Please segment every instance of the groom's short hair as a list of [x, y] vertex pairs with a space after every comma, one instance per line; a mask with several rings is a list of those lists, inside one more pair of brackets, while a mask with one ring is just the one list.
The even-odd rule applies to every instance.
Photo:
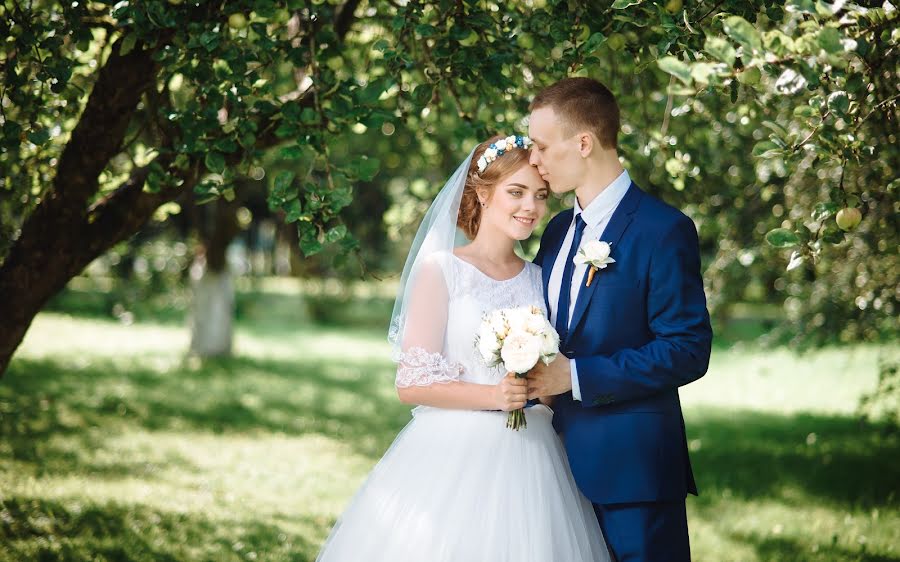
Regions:
[[596, 136], [602, 147], [616, 149], [618, 132], [620, 127], [620, 115], [618, 106], [614, 96], [608, 88], [594, 79], [583, 77], [561, 79], [538, 93], [530, 104], [529, 111], [545, 107], [552, 108], [559, 118], [566, 131], [566, 136], [574, 134], [580, 130], [588, 130]]

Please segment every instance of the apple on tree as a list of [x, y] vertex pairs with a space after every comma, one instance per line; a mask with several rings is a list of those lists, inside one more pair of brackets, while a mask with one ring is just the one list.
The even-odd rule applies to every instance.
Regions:
[[853, 229], [861, 222], [862, 216], [860, 210], [854, 207], [847, 207], [838, 211], [836, 215], [836, 222], [839, 227], [840, 228], [845, 231], [849, 231]]
[[230, 15], [228, 19], [228, 24], [232, 29], [236, 29], [238, 30], [243, 29], [247, 26], [248, 22], [246, 16], [241, 13], [237, 12]]

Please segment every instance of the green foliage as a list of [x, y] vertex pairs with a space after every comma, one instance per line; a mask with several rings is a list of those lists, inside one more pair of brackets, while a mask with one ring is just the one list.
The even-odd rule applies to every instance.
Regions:
[[860, 404], [860, 410], [865, 418], [886, 419], [896, 427], [900, 427], [900, 361], [897, 357], [883, 358], [879, 364], [879, 374], [877, 387], [871, 392], [861, 397]]
[[[5, 0], [0, 27], [8, 36], [2, 51], [0, 173], [0, 256], [4, 256], [25, 220], [53, 188], [54, 172], [101, 70], [118, 55], [153, 58], [154, 83], [135, 110], [121, 151], [105, 164], [93, 202], [102, 201], [138, 169], [151, 166], [144, 190], [171, 199], [190, 189], [200, 201], [233, 196], [239, 179], [267, 184], [269, 208], [296, 226], [299, 246], [306, 255], [375, 254], [376, 268], [396, 270], [397, 260], [379, 258], [382, 219], [394, 248], [402, 248], [426, 203], [456, 163], [475, 142], [494, 132], [524, 132], [528, 101], [537, 90], [567, 75], [591, 75], [611, 85], [624, 111], [620, 150], [637, 183], [688, 212], [699, 226], [712, 308], [722, 315], [736, 301], [784, 302], [789, 328], [812, 342], [893, 337], [898, 303], [893, 273], [897, 268], [896, 170], [900, 168], [897, 147], [897, 10], [803, 0], [787, 2], [655, 2], [639, 0], [593, 3], [533, 0], [495, 5], [483, 2], [329, 2], [234, 0], [196, 3], [155, 0], [109, 4], [36, 0], [28, 6]], [[837, 227], [834, 212], [849, 207], [860, 209], [863, 221], [847, 232]]]

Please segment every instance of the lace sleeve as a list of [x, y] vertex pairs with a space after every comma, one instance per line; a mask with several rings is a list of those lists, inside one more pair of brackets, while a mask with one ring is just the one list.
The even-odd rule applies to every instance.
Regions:
[[463, 368], [457, 363], [451, 361], [442, 355], [448, 315], [449, 294], [444, 274], [437, 260], [431, 259], [425, 262], [417, 272], [411, 289], [409, 305], [406, 317], [403, 321], [401, 348], [394, 358], [398, 365], [395, 383], [397, 387], [424, 386], [436, 383], [445, 383], [459, 380]]
[[420, 347], [413, 347], [400, 354], [396, 380], [396, 387], [425, 386], [435, 383], [443, 383], [457, 381], [462, 371], [462, 367], [458, 364], [447, 360], [442, 354], [435, 352], [430, 352]]

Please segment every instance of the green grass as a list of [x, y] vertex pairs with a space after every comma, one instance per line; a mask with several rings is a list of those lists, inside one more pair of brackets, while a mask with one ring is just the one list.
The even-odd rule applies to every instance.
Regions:
[[[124, 325], [106, 319], [40, 314], [0, 386], [0, 561], [41, 560], [267, 560], [312, 560], [330, 527], [364, 477], [409, 418], [409, 408], [396, 401], [389, 350], [379, 329], [310, 326], [283, 312], [292, 305], [288, 297], [267, 297], [266, 307], [281, 305], [270, 319], [261, 309], [248, 308], [239, 323], [233, 360], [201, 362], [182, 355], [188, 344], [187, 330], [173, 322]], [[860, 422], [854, 414], [858, 396], [875, 385], [877, 356], [886, 350], [872, 346], [828, 349], [800, 356], [785, 350], [763, 351], [748, 346], [716, 350], [709, 375], [682, 391], [690, 444], [701, 496], [688, 499], [692, 546], [696, 560], [900, 560], [899, 436], [885, 425]]]

